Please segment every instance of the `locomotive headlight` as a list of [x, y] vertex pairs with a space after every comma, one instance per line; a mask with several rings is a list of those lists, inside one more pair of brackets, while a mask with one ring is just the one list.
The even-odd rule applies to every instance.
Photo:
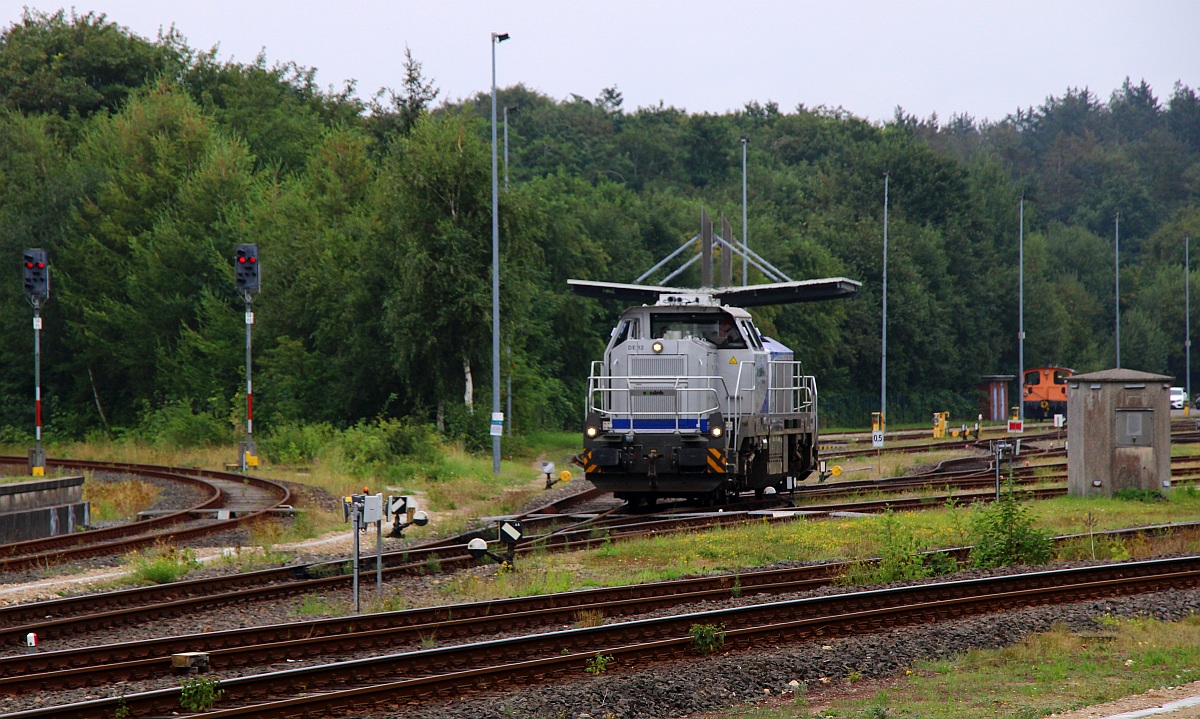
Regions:
[[588, 438], [595, 438], [598, 433], [598, 429], [593, 426], [589, 426], [585, 429], [585, 433]]
[[664, 349], [662, 342], [657, 341], [652, 344], [652, 348], [653, 352], [657, 353], [661, 353]]
[[712, 426], [710, 431], [712, 436], [715, 438], [720, 438], [724, 433], [723, 427], [714, 425]]

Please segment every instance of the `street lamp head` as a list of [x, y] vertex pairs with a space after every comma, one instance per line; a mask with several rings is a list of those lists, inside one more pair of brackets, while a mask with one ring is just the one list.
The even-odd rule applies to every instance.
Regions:
[[745, 145], [749, 142], [749, 138], [744, 136], [740, 138], [740, 142]]
[[491, 36], [494, 42], [499, 43], [509, 39], [509, 34], [505, 33], [491, 33]]

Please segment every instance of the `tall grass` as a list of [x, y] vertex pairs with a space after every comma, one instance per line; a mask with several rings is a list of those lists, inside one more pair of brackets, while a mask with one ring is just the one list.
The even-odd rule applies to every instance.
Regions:
[[[253, 473], [266, 478], [303, 483], [323, 490], [335, 497], [359, 492], [412, 495], [433, 518], [429, 527], [411, 530], [415, 536], [454, 533], [466, 529], [471, 517], [512, 512], [539, 494], [538, 473], [529, 466], [540, 453], [560, 463], [578, 450], [579, 436], [573, 433], [541, 433], [532, 441], [505, 438], [505, 457], [500, 476], [492, 475], [490, 453], [471, 453], [451, 436], [440, 435], [433, 427], [408, 420], [375, 419], [341, 430], [326, 424], [277, 426], [259, 439], [260, 465]], [[133, 432], [91, 436], [88, 442], [57, 443], [49, 448], [52, 455], [82, 459], [218, 469], [238, 460], [233, 443], [209, 445], [208, 418], [184, 405], [173, 405], [144, 415], [145, 438]], [[340, 512], [309, 507], [289, 525], [257, 528], [254, 543], [266, 546], [308, 538], [326, 531], [343, 528]], [[88, 492], [97, 520], [127, 519], [156, 501], [149, 488], [131, 484], [119, 488], [95, 486]]]
[[132, 581], [138, 585], [159, 584], [175, 582], [192, 570], [200, 566], [192, 549], [161, 545], [142, 551], [135, 551], [125, 557], [130, 568]]
[[108, 521], [125, 521], [132, 520], [138, 512], [151, 508], [163, 489], [155, 485], [139, 480], [131, 480], [112, 482], [98, 481], [86, 475], [83, 487], [83, 500], [91, 503], [91, 518], [93, 522]]

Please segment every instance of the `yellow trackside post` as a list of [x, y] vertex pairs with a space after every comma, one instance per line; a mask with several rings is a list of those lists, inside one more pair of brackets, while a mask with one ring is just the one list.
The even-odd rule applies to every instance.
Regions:
[[933, 439], [940, 439], [946, 437], [947, 427], [947, 421], [950, 413], [947, 411], [934, 413], [933, 418]]

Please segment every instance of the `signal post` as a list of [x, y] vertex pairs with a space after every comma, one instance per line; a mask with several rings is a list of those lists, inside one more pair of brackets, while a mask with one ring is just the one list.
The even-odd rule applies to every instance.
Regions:
[[237, 244], [235, 254], [235, 282], [238, 293], [245, 301], [245, 369], [247, 404], [246, 437], [244, 442], [239, 443], [239, 462], [242, 472], [258, 465], [256, 444], [253, 440], [253, 397], [251, 352], [252, 346], [251, 331], [254, 320], [252, 309], [252, 295], [260, 290], [260, 270], [258, 262], [257, 244]]
[[42, 410], [40, 376], [40, 333], [42, 328], [41, 305], [48, 300], [50, 292], [50, 281], [46, 250], [38, 248], [30, 248], [23, 251], [24, 295], [33, 308], [35, 383], [35, 447], [29, 452], [29, 468], [32, 476], [45, 476], [45, 452], [41, 442], [42, 436]]

